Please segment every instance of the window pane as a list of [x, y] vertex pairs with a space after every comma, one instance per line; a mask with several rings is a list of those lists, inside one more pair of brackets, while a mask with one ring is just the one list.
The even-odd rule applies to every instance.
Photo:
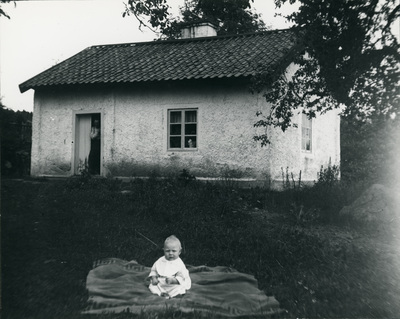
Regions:
[[171, 124], [170, 127], [170, 135], [181, 135], [181, 124]]
[[197, 137], [193, 136], [191, 137], [185, 137], [185, 148], [195, 148], [197, 147], [196, 138]]
[[193, 149], [197, 148], [197, 110], [189, 109], [182, 109], [178, 110], [168, 110], [168, 148], [173, 149]]
[[302, 150], [309, 151], [311, 151], [312, 145], [311, 146], [312, 140], [312, 120], [308, 118], [306, 114], [302, 114], [302, 118], [301, 120], [302, 122], [301, 127], [302, 125], [301, 134], [301, 146]]
[[306, 139], [309, 137], [309, 130], [308, 128], [304, 128], [303, 126], [302, 131], [302, 136], [305, 140]]
[[312, 136], [311, 129], [303, 127], [302, 130], [302, 149], [304, 150], [311, 151], [311, 142]]
[[197, 122], [197, 111], [186, 111], [185, 114], [185, 121], [186, 123], [191, 122]]
[[302, 146], [303, 150], [307, 150], [307, 151], [311, 150], [311, 143], [310, 139], [303, 139], [302, 144]]
[[181, 148], [181, 137], [170, 137], [170, 148]]
[[197, 124], [185, 124], [185, 135], [196, 135], [196, 132]]
[[312, 122], [312, 120], [308, 118], [306, 114], [302, 114], [302, 126], [307, 128], [311, 128]]
[[181, 123], [181, 111], [171, 111], [170, 114], [170, 123]]

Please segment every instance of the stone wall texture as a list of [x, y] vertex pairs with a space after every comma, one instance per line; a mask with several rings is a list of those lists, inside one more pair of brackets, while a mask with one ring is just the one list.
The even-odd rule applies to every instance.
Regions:
[[[74, 164], [75, 121], [78, 114], [93, 113], [102, 113], [102, 175], [125, 176], [146, 176], [153, 172], [163, 175], [178, 173], [184, 168], [197, 177], [231, 177], [263, 180], [267, 179], [278, 180], [282, 178], [282, 168], [297, 175], [301, 169], [303, 180], [315, 180], [321, 165], [326, 166], [331, 158], [332, 164], [338, 164], [340, 159], [339, 119], [336, 112], [329, 112], [313, 121], [313, 152], [301, 152], [301, 127], [289, 129], [284, 133], [275, 129], [269, 129], [269, 133], [272, 138], [272, 144], [264, 148], [253, 140], [253, 136], [261, 132], [252, 125], [257, 121], [256, 112], [262, 110], [264, 114], [269, 108], [261, 94], [251, 94], [246, 85], [235, 80], [229, 83], [218, 81], [206, 82], [158, 84], [95, 89], [89, 88], [37, 91], [35, 95], [31, 172], [32, 175], [72, 175]], [[167, 150], [168, 124], [168, 109], [198, 109], [198, 129], [197, 146], [196, 150], [171, 151]], [[299, 122], [300, 116], [296, 116], [295, 121]]]

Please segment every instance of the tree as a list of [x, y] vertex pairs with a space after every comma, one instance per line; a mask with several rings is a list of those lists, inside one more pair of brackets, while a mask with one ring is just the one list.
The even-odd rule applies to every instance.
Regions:
[[156, 32], [161, 32], [161, 38], [172, 39], [180, 37], [180, 24], [185, 23], [194, 22], [200, 20], [206, 20], [218, 25], [218, 35], [237, 34], [256, 31], [265, 28], [265, 24], [257, 13], [251, 9], [251, 4], [252, 0], [185, 0], [184, 6], [180, 8], [180, 17], [174, 17], [169, 14], [170, 7], [168, 5], [166, 0], [129, 0], [123, 16], [134, 15], [140, 23], [140, 27], [147, 27]]
[[1, 165], [1, 172], [2, 176], [11, 175], [24, 175], [29, 174], [31, 145], [31, 134], [32, 112], [18, 111], [16, 112], [5, 107], [0, 98], [0, 143]]
[[170, 8], [166, 0], [128, 0], [124, 14], [123, 12], [123, 17], [133, 14], [140, 24], [139, 29], [146, 27], [150, 29], [155, 32], [159, 29], [165, 28], [170, 22], [169, 10]]
[[391, 120], [378, 119], [364, 123], [357, 121], [352, 121], [346, 120], [341, 123], [341, 170], [342, 180], [349, 182], [385, 183], [394, 185], [400, 182], [400, 159], [398, 155], [400, 151], [400, 118], [390, 119]]
[[[3, 16], [8, 17], [6, 18], [10, 19], [10, 16], [2, 9], [1, 5], [0, 6], [0, 17]], [[0, 5], [1, 3], [8, 3], [12, 1], [10, 0], [0, 0], [0, 1]], [[15, 5], [15, 0], [14, 3]]]
[[[280, 7], [285, 3], [300, 3], [300, 9], [287, 17], [294, 25], [293, 29], [301, 41], [304, 54], [300, 54], [295, 61], [299, 67], [291, 79], [281, 75], [274, 77], [267, 75], [258, 76], [255, 87], [262, 85], [270, 85], [271, 89], [265, 96], [266, 100], [272, 104], [269, 115], [257, 114], [263, 117], [254, 125], [260, 127], [278, 126], [284, 131], [293, 124], [292, 119], [295, 113], [301, 111], [305, 113], [311, 118], [335, 108], [342, 108], [344, 117], [352, 121], [364, 121], [393, 118], [400, 115], [399, 96], [400, 55], [398, 41], [392, 31], [393, 24], [399, 20], [400, 6], [396, 0], [275, 0], [276, 7]], [[268, 134], [263, 134], [254, 138], [264, 144], [269, 143]]]
[[[350, 121], [359, 121], [363, 122], [400, 116], [399, 95], [400, 55], [398, 41], [391, 28], [400, 16], [400, 5], [397, 0], [274, 0], [278, 9], [285, 3], [300, 4], [299, 10], [288, 16], [288, 20], [294, 23], [293, 29], [296, 33], [300, 42], [298, 54], [294, 61], [299, 68], [290, 79], [276, 72], [259, 74], [253, 78], [252, 90], [259, 91], [263, 88], [270, 88], [264, 98], [272, 105], [268, 114], [258, 113], [260, 120], [255, 123], [255, 127], [277, 127], [283, 130], [296, 125], [291, 121], [296, 113], [304, 112], [311, 118], [338, 107], [343, 110], [342, 115]], [[199, 18], [218, 21], [220, 27], [219, 34], [233, 34], [256, 31], [264, 26], [258, 15], [251, 12], [251, 0], [186, 0], [181, 12], [182, 18], [173, 18], [168, 14], [169, 7], [166, 0], [129, 0], [125, 14], [134, 14], [143, 25], [150, 26], [161, 31], [162, 38], [179, 38], [178, 25], [180, 21], [189, 22]], [[270, 142], [267, 133], [253, 137], [264, 145]]]
[[185, 6], [182, 11], [183, 19], [184, 22], [190, 22], [199, 18], [206, 19], [219, 24], [219, 28], [218, 35], [236, 34], [240, 34], [248, 32], [255, 32], [266, 27], [260, 16], [255, 12], [251, 10], [251, 4], [249, 0], [238, 0], [234, 1], [230, 0], [221, 0], [217, 1], [213, 0], [193, 0], [189, 1], [186, 1]]

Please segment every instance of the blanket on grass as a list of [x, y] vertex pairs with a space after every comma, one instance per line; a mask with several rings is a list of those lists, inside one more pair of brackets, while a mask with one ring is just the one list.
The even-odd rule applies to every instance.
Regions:
[[149, 283], [146, 279], [151, 269], [139, 264], [135, 261], [127, 261], [115, 258], [108, 258], [95, 263], [93, 269], [88, 273], [86, 285], [89, 294], [88, 307], [83, 313], [88, 314], [114, 313], [127, 312], [138, 314], [143, 312], [150, 313], [158, 313], [173, 310], [180, 311], [184, 313], [190, 313], [194, 312], [208, 316], [239, 317], [261, 317], [265, 318], [282, 312], [276, 299], [265, 295], [258, 287], [257, 281], [253, 276], [239, 272], [228, 267], [187, 266], [192, 282], [192, 286], [183, 297], [168, 299], [152, 294], [147, 287]]

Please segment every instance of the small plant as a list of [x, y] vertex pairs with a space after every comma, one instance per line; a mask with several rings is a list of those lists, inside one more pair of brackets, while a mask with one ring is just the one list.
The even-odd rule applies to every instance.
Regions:
[[332, 165], [330, 161], [327, 168], [321, 167], [319, 172], [317, 181], [314, 181], [314, 187], [304, 188], [302, 192], [302, 203], [304, 206], [303, 215], [305, 220], [316, 220], [316, 219], [328, 221], [333, 221], [338, 215], [339, 210], [343, 207], [346, 199], [346, 186], [341, 183], [339, 178], [340, 174], [339, 166], [335, 165]]
[[302, 187], [301, 176], [301, 171], [300, 169], [299, 176], [296, 186], [296, 180], [294, 179], [294, 175], [292, 171], [289, 175], [289, 167], [286, 167], [286, 171], [283, 170], [283, 167], [281, 167], [282, 179], [282, 184], [283, 190], [294, 190], [292, 191], [298, 190]]
[[335, 165], [331, 165], [331, 160], [329, 160], [328, 167], [326, 168], [325, 169], [322, 165], [318, 174], [318, 179], [315, 183], [316, 187], [317, 186], [331, 187], [335, 185], [339, 182], [340, 173], [340, 169], [339, 166]]

